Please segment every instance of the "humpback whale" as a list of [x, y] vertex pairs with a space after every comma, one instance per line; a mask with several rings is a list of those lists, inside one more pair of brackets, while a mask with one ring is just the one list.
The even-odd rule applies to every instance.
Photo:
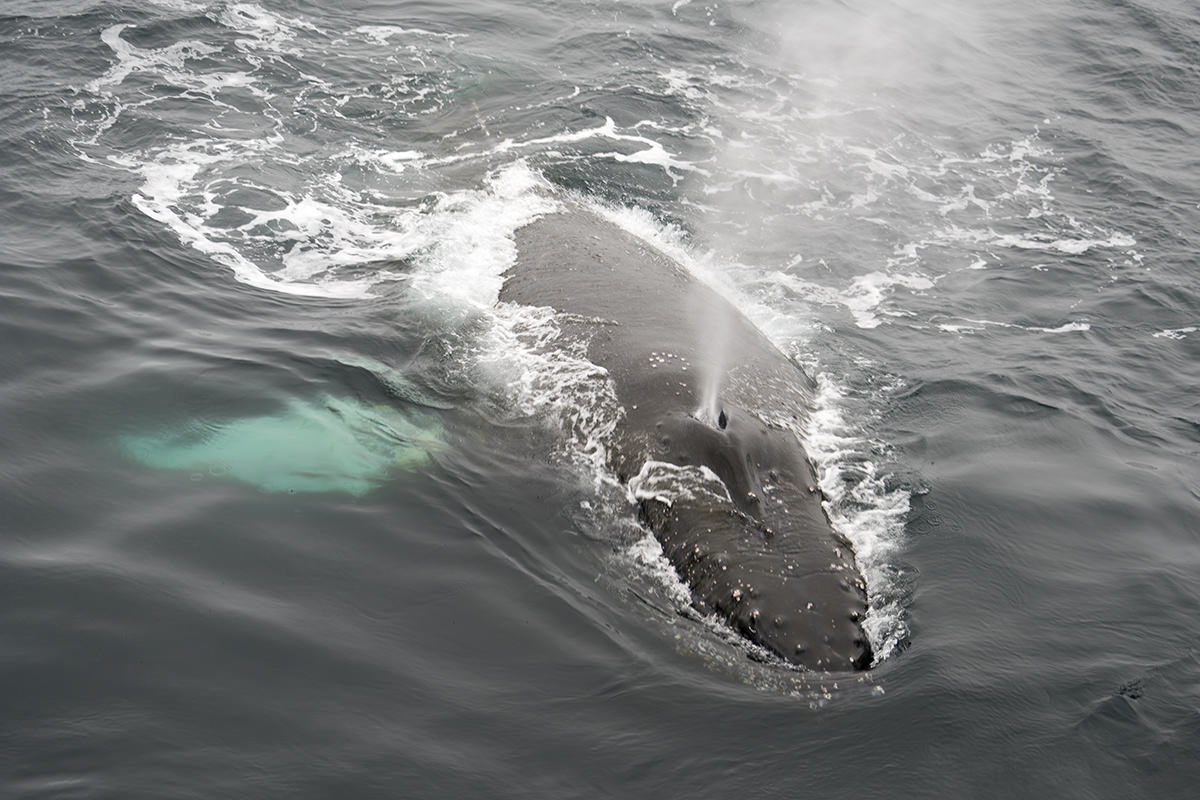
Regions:
[[[606, 370], [622, 407], [621, 420], [607, 448], [608, 466], [637, 499], [640, 517], [660, 542], [664, 555], [690, 590], [695, 608], [717, 616], [744, 637], [803, 669], [835, 672], [870, 668], [873, 652], [861, 625], [867, 610], [867, 591], [850, 542], [832, 528], [813, 466], [794, 430], [812, 400], [812, 380], [727, 300], [671, 258], [598, 214], [575, 206], [543, 216], [516, 231], [517, 259], [505, 276], [500, 301], [555, 309], [564, 335], [585, 343], [589, 360]], [[720, 385], [719, 395], [705, 390]]]

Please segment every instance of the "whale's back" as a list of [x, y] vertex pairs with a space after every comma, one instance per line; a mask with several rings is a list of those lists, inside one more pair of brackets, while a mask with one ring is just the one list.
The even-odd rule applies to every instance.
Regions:
[[517, 257], [499, 297], [503, 301], [547, 307], [578, 318], [578, 333], [589, 340], [588, 358], [611, 373], [619, 394], [634, 398], [666, 392], [691, 411], [700, 405], [700, 384], [717, 371], [727, 400], [763, 412], [765, 416], [802, 418], [812, 401], [812, 381], [782, 353], [734, 305], [671, 258], [633, 234], [591, 212], [576, 209], [543, 217], [516, 231]]

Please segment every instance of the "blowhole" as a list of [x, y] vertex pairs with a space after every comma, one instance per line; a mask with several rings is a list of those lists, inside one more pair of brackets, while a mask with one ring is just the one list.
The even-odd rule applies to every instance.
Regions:
[[717, 423], [719, 429], [724, 430], [726, 429], [728, 422], [728, 418], [726, 412], [723, 410], [721, 410], [718, 416]]

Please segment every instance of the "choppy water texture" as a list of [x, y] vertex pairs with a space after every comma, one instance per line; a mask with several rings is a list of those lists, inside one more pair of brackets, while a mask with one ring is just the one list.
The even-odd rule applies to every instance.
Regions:
[[[9, 0], [0, 11], [0, 698], [0, 793], [7, 797], [325, 797], [1190, 796], [1200, 776], [1200, 298], [1200, 20], [1187, 2], [708, 2], [704, 0], [453, 3]], [[603, 374], [557, 342], [549, 311], [496, 304], [515, 229], [571, 197], [597, 209], [714, 283], [819, 383], [805, 432], [838, 528], [854, 541], [871, 590], [870, 634], [880, 660], [864, 679], [833, 681], [785, 668], [689, 610], [685, 593], [599, 464], [617, 410]]]

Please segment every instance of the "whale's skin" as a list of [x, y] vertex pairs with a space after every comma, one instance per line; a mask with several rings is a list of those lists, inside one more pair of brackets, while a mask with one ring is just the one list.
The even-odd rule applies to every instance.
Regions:
[[[622, 482], [637, 484], [649, 468], [663, 464], [711, 470], [729, 493], [700, 492], [669, 497], [640, 492], [640, 516], [661, 543], [664, 554], [690, 589], [695, 607], [717, 615], [746, 638], [800, 667], [832, 673], [870, 668], [873, 654], [861, 624], [867, 610], [867, 590], [849, 542], [831, 527], [813, 465], [796, 435], [785, 423], [802, 419], [814, 392], [811, 380], [725, 299], [668, 256], [592, 211], [571, 207], [532, 222], [516, 232], [517, 257], [500, 293], [500, 301], [551, 308], [558, 312], [563, 335], [586, 342], [588, 359], [607, 371], [624, 412], [608, 449], [608, 464]], [[708, 356], [702, 343], [715, 337], [727, 368], [721, 376], [722, 393], [712, 424], [696, 416], [701, 403], [698, 387]]]

